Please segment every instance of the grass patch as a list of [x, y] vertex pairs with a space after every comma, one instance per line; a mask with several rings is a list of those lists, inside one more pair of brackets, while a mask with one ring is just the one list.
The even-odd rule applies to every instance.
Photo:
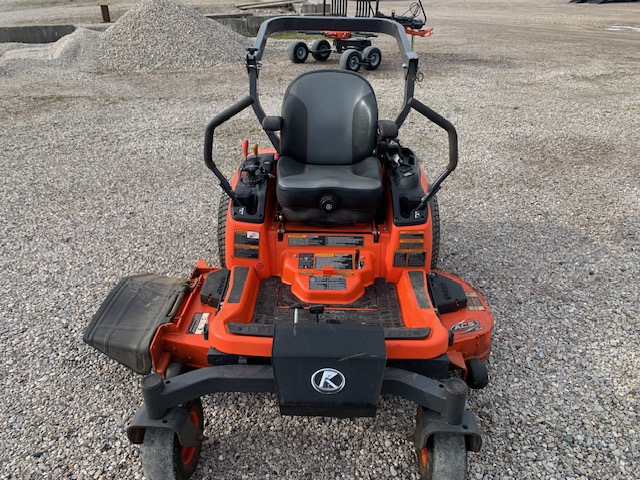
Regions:
[[304, 33], [297, 31], [281, 31], [283, 32], [278, 32], [270, 36], [269, 38], [279, 40], [307, 40], [312, 41], [316, 39], [326, 38], [322, 35], [308, 35]]

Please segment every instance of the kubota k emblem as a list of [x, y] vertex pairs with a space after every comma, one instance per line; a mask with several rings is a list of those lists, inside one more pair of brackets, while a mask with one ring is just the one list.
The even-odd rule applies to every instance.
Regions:
[[324, 368], [316, 371], [311, 377], [311, 384], [315, 390], [323, 394], [334, 394], [339, 392], [344, 388], [346, 381], [344, 375], [336, 369], [330, 368]]

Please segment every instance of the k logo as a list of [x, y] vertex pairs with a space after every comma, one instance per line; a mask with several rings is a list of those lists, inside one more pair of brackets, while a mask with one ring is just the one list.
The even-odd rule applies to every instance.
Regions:
[[334, 394], [339, 392], [344, 388], [346, 381], [344, 375], [336, 369], [330, 368], [324, 368], [316, 371], [311, 377], [311, 383], [314, 389], [319, 392], [325, 394]]

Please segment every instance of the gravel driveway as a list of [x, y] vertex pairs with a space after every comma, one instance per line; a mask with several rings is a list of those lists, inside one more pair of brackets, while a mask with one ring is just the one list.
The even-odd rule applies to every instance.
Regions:
[[[496, 318], [490, 386], [472, 394], [468, 406], [477, 416], [485, 438], [482, 452], [469, 455], [469, 478], [640, 479], [639, 375], [640, 183], [640, 32], [608, 26], [640, 26], [640, 3], [570, 4], [563, 0], [439, 0], [425, 4], [435, 36], [415, 41], [424, 75], [415, 96], [450, 119], [459, 128], [461, 163], [439, 194], [443, 233], [440, 268], [460, 275], [484, 293]], [[16, 46], [0, 45], [0, 267], [2, 272], [0, 402], [0, 479], [72, 478], [141, 479], [140, 448], [129, 444], [124, 429], [140, 404], [138, 377], [81, 343], [83, 329], [112, 286], [124, 275], [147, 272], [177, 276], [187, 276], [199, 257], [216, 263], [216, 209], [221, 190], [201, 159], [204, 128], [211, 117], [247, 94], [246, 76], [242, 62], [196, 70], [157, 70], [132, 74], [81, 71], [59, 65], [3, 63], [2, 53]], [[205, 398], [207, 440], [195, 479], [417, 479], [411, 435], [415, 405], [391, 397], [382, 397], [377, 418], [353, 420], [280, 417], [273, 396], [221, 394]], [[266, 113], [276, 114], [286, 85], [297, 74], [315, 64], [292, 65], [285, 56], [286, 42], [274, 42], [260, 79]], [[228, 174], [239, 161], [242, 138], [268, 144], [255, 119], [245, 112], [216, 131], [217, 160]], [[384, 63], [378, 71], [365, 73], [378, 93], [383, 117], [393, 117], [402, 99], [402, 71], [391, 42], [380, 40]], [[418, 152], [432, 178], [446, 163], [446, 137], [412, 114], [400, 138]], [[401, 14], [406, 5], [398, 1], [394, 8]]]

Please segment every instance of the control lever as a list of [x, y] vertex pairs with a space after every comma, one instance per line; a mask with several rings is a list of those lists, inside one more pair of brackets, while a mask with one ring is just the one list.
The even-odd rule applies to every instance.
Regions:
[[246, 177], [242, 179], [243, 183], [248, 183], [246, 184], [253, 185], [260, 182], [257, 176], [257, 172], [260, 167], [260, 163], [258, 159], [258, 144], [252, 144], [252, 150], [253, 156], [251, 157], [248, 156], [248, 140], [243, 140], [243, 153], [245, 156], [245, 164], [242, 169], [242, 171], [247, 173]]
[[249, 143], [247, 139], [244, 139], [242, 143], [242, 153], [246, 162], [248, 155], [248, 149]]
[[319, 315], [323, 313], [324, 313], [324, 306], [320, 305], [314, 305], [309, 308], [309, 312], [316, 315], [316, 322], [319, 323]]
[[290, 306], [291, 309], [294, 309], [294, 324], [297, 324], [299, 321], [299, 311], [300, 309], [304, 310], [304, 305], [302, 304], [295, 304]]

